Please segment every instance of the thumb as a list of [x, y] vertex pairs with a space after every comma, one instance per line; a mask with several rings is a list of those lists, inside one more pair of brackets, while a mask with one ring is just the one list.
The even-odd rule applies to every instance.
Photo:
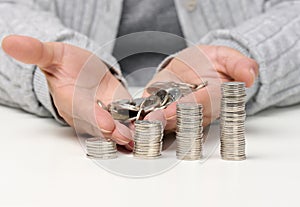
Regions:
[[44, 68], [48, 66], [53, 63], [55, 57], [54, 53], [54, 49], [58, 47], [60, 47], [60, 50], [63, 51], [63, 44], [59, 43], [43, 43], [37, 39], [31, 37], [16, 35], [10, 35], [6, 37], [5, 37], [2, 42], [2, 47], [5, 52], [9, 55], [17, 60], [27, 64], [33, 64], [38, 65], [42, 68]]
[[226, 47], [217, 47], [217, 58], [219, 63], [223, 64], [225, 71], [221, 71], [221, 72], [230, 76], [233, 80], [238, 81], [245, 82], [247, 87], [249, 87], [253, 84], [255, 80], [258, 75], [259, 66], [256, 61], [252, 59], [245, 56], [239, 52], [233, 49]]

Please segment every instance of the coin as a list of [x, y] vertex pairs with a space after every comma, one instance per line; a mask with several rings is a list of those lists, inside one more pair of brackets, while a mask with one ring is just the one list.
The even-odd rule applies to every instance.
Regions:
[[156, 158], [160, 156], [161, 156], [162, 147], [163, 127], [161, 122], [160, 121], [138, 120], [135, 123], [134, 145], [133, 153], [134, 157], [140, 158], [143, 159], [149, 159]]
[[116, 144], [115, 142], [106, 140], [105, 138], [98, 137], [96, 138], [89, 138], [85, 140], [86, 146], [87, 155], [89, 158], [102, 159], [112, 159], [117, 158], [117, 151]]
[[166, 90], [162, 89], [158, 91], [155, 93], [155, 96], [159, 97], [160, 101], [160, 108], [165, 108], [166, 103], [167, 103], [169, 98], [168, 93]]
[[167, 90], [168, 94], [168, 103], [167, 101], [166, 106], [170, 105], [170, 104], [179, 100], [182, 96], [182, 94], [179, 88], [174, 87], [172, 88], [171, 88]]
[[222, 159], [227, 160], [242, 160], [246, 159], [245, 148], [246, 144], [245, 137], [245, 120], [246, 116], [245, 107], [246, 94], [245, 91], [245, 84], [242, 82], [228, 82], [222, 84], [221, 88], [222, 94], [221, 104], [220, 123], [220, 137], [221, 147], [220, 151]]
[[150, 94], [154, 94], [158, 92], [159, 90], [166, 89], [174, 87], [173, 84], [173, 82], [156, 82], [150, 85], [150, 86], [146, 88], [146, 91]]
[[159, 106], [160, 106], [161, 102], [160, 98], [158, 96], [152, 95], [144, 99], [144, 102], [139, 106], [146, 112], [148, 112], [152, 111]]
[[163, 109], [182, 98], [182, 97], [187, 95], [202, 88], [207, 86], [207, 81], [205, 81], [199, 85], [195, 84], [184, 83], [170, 82], [156, 82], [150, 85], [146, 90], [151, 96], [144, 98], [138, 98], [131, 100], [127, 99], [119, 100], [113, 102], [106, 107], [102, 103], [102, 102], [98, 100], [98, 105], [103, 108], [109, 111], [114, 119], [123, 122], [129, 122], [141, 119], [151, 112], [157, 109]]
[[203, 120], [202, 105], [195, 103], [177, 103], [177, 118], [176, 141], [177, 145], [176, 150], [176, 155], [177, 159], [186, 160], [198, 160], [202, 158], [203, 125], [202, 127]]
[[172, 87], [175, 87], [179, 89], [183, 97], [184, 96], [185, 96], [193, 92], [192, 91], [192, 90], [188, 84], [182, 83], [177, 83], [173, 82], [172, 85]]

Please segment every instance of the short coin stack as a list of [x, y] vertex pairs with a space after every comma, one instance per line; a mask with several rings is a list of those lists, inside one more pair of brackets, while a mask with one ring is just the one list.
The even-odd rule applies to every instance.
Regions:
[[228, 82], [222, 84], [221, 91], [222, 89], [221, 112], [220, 116], [221, 120], [220, 127], [221, 147], [221, 155], [222, 159], [227, 160], [242, 160], [246, 159], [245, 150], [245, 120], [246, 116], [245, 107], [245, 100], [246, 96], [245, 91], [245, 84], [242, 82]]
[[176, 143], [177, 141], [176, 156], [177, 158], [183, 160], [197, 160], [201, 159], [202, 155], [202, 149], [203, 125], [202, 127], [203, 122], [202, 105], [195, 103], [177, 103], [177, 120]]
[[144, 159], [149, 159], [156, 158], [160, 156], [161, 156], [162, 147], [163, 129], [162, 123], [159, 121], [137, 120], [135, 123], [134, 145], [133, 153], [134, 157], [136, 157]]
[[109, 141], [104, 138], [88, 138], [90, 139], [86, 139], [86, 144], [87, 156], [91, 158], [100, 159], [112, 159], [117, 158], [117, 152], [116, 143], [112, 141]]

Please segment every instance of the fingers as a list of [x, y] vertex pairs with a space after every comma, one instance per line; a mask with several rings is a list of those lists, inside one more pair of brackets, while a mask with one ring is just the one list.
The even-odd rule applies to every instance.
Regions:
[[[110, 137], [117, 143], [121, 145], [128, 145], [132, 140], [132, 134], [130, 129], [118, 121], [114, 120], [109, 112], [105, 110], [98, 105], [96, 103], [96, 115], [97, 123], [101, 131], [106, 137]], [[117, 89], [114, 92], [121, 90], [122, 89]], [[125, 92], [121, 93], [124, 94]]]
[[97, 123], [98, 126], [101, 132], [105, 134], [112, 134], [115, 128], [115, 125], [114, 120], [108, 111], [107, 111], [103, 109], [97, 105], [95, 105], [95, 115]]
[[258, 75], [258, 69], [259, 69], [258, 65], [255, 60], [252, 59], [245, 56], [239, 52], [235, 50], [228, 47], [227, 47], [219, 46], [221, 47], [216, 47], [217, 61], [223, 65], [225, 71], [221, 71], [224, 73], [229, 76], [236, 81], [246, 82], [245, 83], [247, 87], [249, 87], [253, 84], [255, 80]]
[[51, 64], [54, 60], [56, 56], [54, 52], [54, 47], [60, 47], [62, 48], [58, 50], [63, 50], [63, 44], [57, 43], [43, 43], [36, 39], [35, 38], [17, 35], [11, 35], [4, 38], [2, 44], [3, 49], [7, 54], [11, 56], [17, 60], [27, 64], [33, 64], [38, 65], [42, 67], [46, 67]]
[[125, 148], [130, 151], [132, 151], [134, 147], [134, 141], [133, 141], [129, 142], [129, 143], [125, 145]]
[[[105, 107], [112, 102], [118, 99], [131, 99], [130, 95], [126, 89], [122, 85], [110, 72], [99, 58], [92, 54], [88, 59], [80, 71], [80, 74], [77, 79], [73, 96], [73, 107], [72, 116], [80, 117], [82, 119], [86, 120], [87, 123], [93, 124], [104, 137], [113, 140], [118, 144], [122, 145], [126, 145], [132, 141], [131, 131], [125, 126], [114, 120], [110, 113], [102, 108], [97, 103], [98, 100], [102, 102]], [[79, 52], [80, 56], [76, 60], [89, 56]], [[72, 52], [76, 51], [76, 48], [73, 48]], [[85, 62], [83, 60], [78, 62]]]
[[[115, 100], [120, 99], [129, 99], [131, 98], [128, 92], [116, 78], [107, 70], [94, 70], [103, 64], [97, 57], [92, 56], [81, 71], [80, 77], [78, 78], [73, 98], [73, 106], [72, 117], [76, 116], [86, 120], [87, 123], [93, 124], [102, 135], [106, 138], [114, 140], [117, 144], [124, 145], [128, 145], [132, 141], [132, 137], [130, 129], [118, 122], [114, 120], [110, 113], [97, 104], [98, 100], [102, 102], [104, 106], [106, 106]], [[91, 105], [93, 108], [89, 109]]]
[[[125, 99], [132, 99], [129, 93], [117, 79], [108, 71], [102, 79], [99, 86], [97, 90], [96, 96], [98, 100], [105, 104], [106, 106], [116, 100]], [[117, 144], [124, 145], [128, 149], [132, 148], [132, 144], [130, 145], [132, 141], [132, 134], [130, 129], [124, 125], [119, 122], [114, 120], [109, 112], [105, 111], [107, 116], [102, 117], [101, 114], [97, 114], [98, 126], [105, 132], [106, 130], [107, 135], [111, 137]], [[103, 110], [100, 106], [97, 107]]]
[[169, 130], [174, 131], [176, 128], [176, 105], [177, 103], [173, 102], [175, 103], [170, 104], [167, 108], [163, 110], [165, 119], [167, 122], [165, 128], [165, 130]]
[[129, 128], [117, 121], [114, 121], [115, 125], [115, 127], [112, 133], [112, 139], [118, 143], [118, 144], [123, 145], [127, 145], [133, 141], [132, 137], [132, 133]]
[[127, 145], [131, 143], [132, 141], [132, 137], [131, 130], [124, 125], [113, 119], [109, 113], [105, 110], [98, 106], [95, 106], [95, 116], [96, 122], [95, 120], [94, 122], [92, 117], [88, 117], [86, 116], [82, 118], [72, 118], [71, 117], [72, 121], [68, 120], [65, 120], [73, 126], [76, 131], [78, 135], [84, 134], [88, 134], [89, 136], [98, 137], [102, 137], [107, 139], [111, 139], [117, 143], [118, 144], [123, 145]]

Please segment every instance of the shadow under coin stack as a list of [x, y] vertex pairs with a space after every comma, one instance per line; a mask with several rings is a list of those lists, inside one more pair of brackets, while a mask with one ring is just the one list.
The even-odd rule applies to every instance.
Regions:
[[139, 120], [135, 122], [134, 147], [133, 152], [134, 157], [136, 157], [144, 159], [149, 159], [156, 158], [160, 156], [161, 156], [162, 147], [163, 129], [162, 123], [159, 121]]
[[91, 158], [100, 159], [112, 159], [117, 158], [117, 150], [116, 143], [112, 141], [109, 141], [104, 138], [88, 138], [90, 139], [86, 139], [86, 144], [87, 156]]
[[197, 160], [201, 159], [202, 155], [202, 146], [203, 128], [202, 123], [203, 125], [203, 120], [202, 105], [195, 103], [177, 103], [177, 120], [176, 143], [177, 141], [176, 155], [177, 159], [184, 160]]
[[246, 116], [245, 107], [245, 100], [246, 96], [245, 91], [245, 84], [242, 82], [226, 82], [228, 83], [223, 83], [221, 88], [222, 92], [221, 108], [220, 121], [220, 127], [221, 155], [222, 159], [227, 160], [242, 160], [246, 159], [245, 150], [245, 120]]

